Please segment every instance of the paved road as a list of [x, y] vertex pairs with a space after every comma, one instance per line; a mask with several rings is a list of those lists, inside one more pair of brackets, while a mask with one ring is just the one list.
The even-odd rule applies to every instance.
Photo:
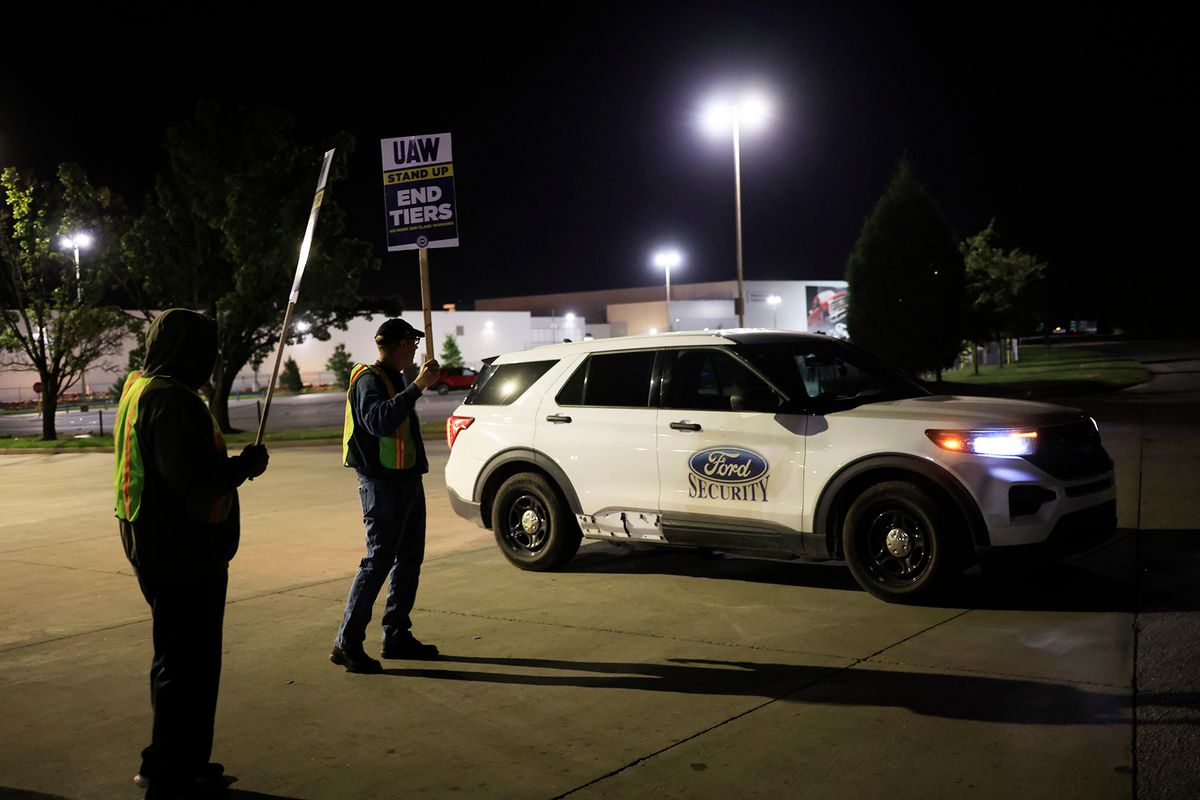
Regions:
[[[268, 430], [338, 427], [343, 424], [345, 395], [339, 392], [293, 396], [280, 396], [273, 398], [268, 424]], [[76, 405], [60, 411], [56, 416], [56, 428], [60, 436], [94, 435], [100, 432], [111, 433], [116, 413], [115, 407], [98, 409], [93, 406], [88, 412], [80, 412]], [[418, 402], [418, 412], [423, 421], [437, 421], [449, 416], [465, 397], [465, 392], [458, 391], [442, 396], [434, 394], [425, 395]], [[41, 418], [39, 413], [0, 415], [0, 436], [27, 436], [41, 434]], [[255, 430], [257, 426], [260, 401], [247, 399], [230, 402], [230, 420], [233, 427], [244, 430]]]
[[[1195, 658], [1200, 602], [1200, 517], [1195, 478], [1200, 472], [1200, 404], [1186, 394], [1142, 392], [1080, 401], [1099, 420], [1118, 467], [1122, 534], [1109, 545], [1038, 576], [1003, 580], [968, 575], [951, 605], [910, 607], [882, 604], [856, 588], [843, 566], [631, 551], [589, 543], [565, 572], [521, 573], [502, 560], [486, 533], [449, 514], [441, 471], [448, 453], [442, 443], [430, 442], [430, 549], [415, 617], [416, 633], [436, 640], [449, 657], [437, 663], [390, 662], [384, 676], [348, 676], [325, 659], [362, 543], [353, 481], [333, 447], [276, 448], [268, 474], [243, 488], [243, 545], [232, 571], [216, 755], [239, 779], [234, 797], [274, 800], [332, 798], [630, 798], [781, 797], [1186, 798], [1200, 796], [1200, 685]], [[149, 618], [115, 536], [110, 509], [110, 457], [104, 453], [0, 457], [5, 512], [0, 527], [0, 798], [137, 798], [129, 779], [150, 728], [144, 676], [149, 660]]]

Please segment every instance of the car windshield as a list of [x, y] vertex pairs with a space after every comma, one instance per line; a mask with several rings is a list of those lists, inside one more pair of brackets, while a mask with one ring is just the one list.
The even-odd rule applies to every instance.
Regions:
[[797, 341], [747, 344], [737, 348], [737, 352], [753, 364], [793, 401], [803, 403], [815, 401], [819, 405], [843, 408], [873, 402], [926, 396], [931, 393], [896, 368], [857, 347], [836, 341], [822, 342]]

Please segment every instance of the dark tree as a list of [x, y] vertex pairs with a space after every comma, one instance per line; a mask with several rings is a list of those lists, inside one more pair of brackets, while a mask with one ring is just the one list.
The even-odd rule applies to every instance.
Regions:
[[351, 354], [347, 353], [345, 343], [339, 343], [326, 363], [326, 369], [334, 373], [339, 386], [343, 389], [348, 389], [350, 375], [355, 363]]
[[[42, 386], [42, 439], [56, 439], [55, 414], [60, 399], [90, 364], [120, 349], [129, 321], [117, 308], [105, 302], [104, 285], [112, 263], [111, 244], [117, 237], [119, 202], [107, 189], [92, 186], [80, 166], [61, 164], [55, 182], [45, 182], [11, 167], [0, 172], [0, 367], [35, 368]], [[88, 263], [77, 270], [73, 256], [60, 250], [59, 236], [88, 231], [96, 244], [86, 257]]]
[[[194, 118], [168, 131], [167, 165], [158, 178], [146, 211], [123, 242], [129, 285], [145, 309], [177, 305], [202, 311], [217, 320], [220, 352], [211, 383], [211, 408], [222, 430], [229, 431], [228, 394], [239, 369], [276, 346], [324, 148], [301, 144], [290, 138], [294, 122], [286, 112], [261, 106], [230, 113], [211, 103], [200, 103]], [[309, 335], [325, 341], [332, 326], [344, 330], [346, 322], [366, 310], [357, 295], [361, 271], [379, 268], [368, 243], [345, 236], [345, 214], [334, 201], [355, 143], [350, 134], [338, 133], [327, 145], [337, 147], [297, 307], [310, 327], [306, 335], [289, 331], [289, 344]]]
[[845, 272], [849, 287], [848, 329], [852, 340], [913, 373], [935, 371], [940, 381], [941, 370], [952, 364], [962, 345], [962, 309], [964, 294], [964, 268], [962, 255], [934, 200], [917, 179], [911, 161], [902, 158], [886, 190], [867, 219], [849, 259]]
[[285, 361], [278, 378], [279, 387], [285, 390], [291, 391], [299, 393], [303, 390], [303, 385], [301, 376], [298, 365], [293, 358], [289, 357]]
[[[977, 350], [980, 344], [1003, 337], [1017, 337], [1034, 332], [1037, 326], [1041, 292], [1047, 268], [1046, 263], [1016, 247], [1007, 252], [997, 244], [999, 238], [993, 219], [984, 230], [967, 239], [961, 247], [966, 266], [966, 334]], [[977, 357], [975, 367], [978, 374]]]

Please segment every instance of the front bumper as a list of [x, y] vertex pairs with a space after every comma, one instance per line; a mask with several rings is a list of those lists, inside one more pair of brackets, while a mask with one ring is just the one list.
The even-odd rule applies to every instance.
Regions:
[[1055, 560], [1100, 546], [1114, 535], [1117, 526], [1116, 501], [1112, 499], [1099, 505], [1060, 516], [1044, 540], [1027, 544], [976, 548], [976, 554], [981, 562], [1001, 563]]

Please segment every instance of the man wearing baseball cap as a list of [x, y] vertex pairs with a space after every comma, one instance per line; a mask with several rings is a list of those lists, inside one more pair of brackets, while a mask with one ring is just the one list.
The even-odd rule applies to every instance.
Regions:
[[426, 513], [422, 477], [429, 469], [414, 404], [423, 392], [438, 381], [441, 368], [433, 358], [424, 363], [412, 383], [406, 381], [402, 372], [413, 365], [422, 333], [400, 318], [386, 320], [374, 335], [380, 357], [374, 365], [356, 364], [352, 370], [347, 398], [343, 438], [343, 463], [356, 470], [366, 532], [366, 553], [350, 589], [343, 618], [329, 660], [353, 673], [381, 673], [381, 663], [367, 654], [363, 645], [373, 606], [385, 580], [390, 579], [384, 616], [382, 658], [433, 659], [439, 654], [435, 645], [422, 643], [412, 635], [410, 613], [414, 605], [425, 548]]

